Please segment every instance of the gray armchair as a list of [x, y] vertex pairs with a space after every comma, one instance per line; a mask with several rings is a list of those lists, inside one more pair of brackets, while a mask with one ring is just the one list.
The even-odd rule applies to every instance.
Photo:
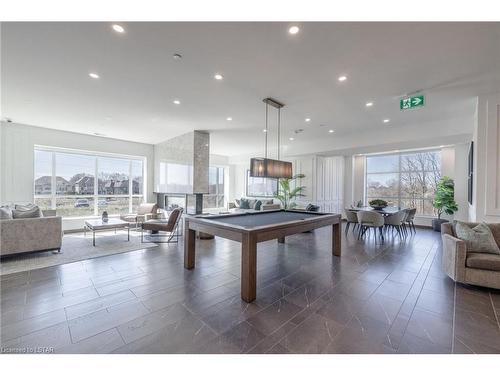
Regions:
[[[442, 264], [443, 270], [450, 278], [457, 282], [493, 288], [500, 289], [500, 255], [485, 253], [479, 253], [467, 252], [467, 248], [466, 243], [457, 237], [452, 223], [445, 223], [441, 225], [441, 230], [443, 249]], [[500, 247], [500, 223], [495, 224], [487, 224], [491, 230], [496, 242]], [[479, 223], [467, 223], [471, 228]]]
[[130, 223], [134, 223], [137, 225], [151, 219], [157, 219], [158, 217], [157, 210], [158, 212], [158, 205], [155, 203], [141, 203], [138, 208], [137, 213], [129, 214], [124, 214], [120, 215], [120, 219], [126, 221]]

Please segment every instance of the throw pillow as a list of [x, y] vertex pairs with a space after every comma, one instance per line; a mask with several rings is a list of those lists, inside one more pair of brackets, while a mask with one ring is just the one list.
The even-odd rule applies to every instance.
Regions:
[[246, 199], [242, 198], [241, 200], [240, 198], [240, 204], [239, 208], [242, 209], [250, 209], [249, 201]]
[[250, 209], [255, 209], [255, 205], [257, 201], [256, 199], [250, 199], [248, 200]]
[[33, 204], [27, 204], [25, 205], [15, 205], [15, 207], [13, 211], [13, 218], [15, 219], [28, 218], [37, 218], [42, 216], [39, 207]]
[[259, 200], [257, 200], [254, 207], [255, 210], [261, 210], [262, 202]]
[[236, 207], [240, 207], [240, 199], [235, 199], [235, 203]]
[[464, 223], [457, 220], [455, 227], [455, 230], [458, 238], [466, 242], [467, 252], [484, 253], [488, 253], [500, 255], [500, 250], [489, 227], [484, 223], [479, 224], [475, 227], [471, 228]]
[[14, 219], [13, 218], [13, 216], [11, 208], [8, 206], [1, 206], [0, 209], [0, 220]]

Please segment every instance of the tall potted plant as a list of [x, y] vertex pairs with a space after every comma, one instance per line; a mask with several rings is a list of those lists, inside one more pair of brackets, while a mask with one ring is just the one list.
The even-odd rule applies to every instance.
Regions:
[[454, 181], [450, 178], [445, 176], [440, 179], [437, 185], [437, 187], [433, 202], [433, 207], [437, 210], [438, 218], [432, 220], [432, 226], [435, 231], [441, 231], [441, 224], [449, 220], [441, 219], [441, 215], [445, 213], [449, 215], [453, 215], [458, 209], [458, 206], [454, 199]]
[[289, 179], [287, 178], [279, 178], [279, 189], [275, 197], [275, 198], [279, 199], [284, 209], [291, 209], [295, 207], [296, 203], [294, 202], [296, 198], [304, 195], [305, 186], [296, 186], [292, 188], [292, 182], [303, 178], [306, 176], [303, 174], [298, 174]]

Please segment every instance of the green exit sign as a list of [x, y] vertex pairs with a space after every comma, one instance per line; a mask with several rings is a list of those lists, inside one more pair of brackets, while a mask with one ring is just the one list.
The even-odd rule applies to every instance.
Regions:
[[413, 96], [404, 98], [400, 100], [400, 109], [403, 110], [415, 108], [419, 107], [423, 107], [425, 103], [425, 100], [424, 95], [416, 95], [418, 96]]

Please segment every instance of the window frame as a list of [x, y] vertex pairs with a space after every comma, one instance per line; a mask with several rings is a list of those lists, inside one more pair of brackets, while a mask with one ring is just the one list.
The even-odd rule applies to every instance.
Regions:
[[[365, 156], [364, 185], [364, 199], [365, 205], [368, 205], [368, 201], [374, 199], [394, 200], [400, 208], [402, 202], [411, 198], [402, 197], [401, 182], [401, 177], [404, 172], [402, 170], [402, 157], [409, 155], [437, 152], [440, 158], [440, 172], [442, 177], [442, 152], [441, 148], [434, 148], [430, 149], [424, 149], [390, 153], [372, 154]], [[368, 197], [368, 175], [377, 175], [379, 174], [397, 174], [398, 178], [398, 197]], [[397, 171], [372, 172], [368, 173], [368, 158], [372, 157], [385, 156], [388, 155], [398, 155], [398, 167]], [[432, 203], [433, 199], [424, 197], [420, 197], [415, 199], [422, 204], [423, 209], [426, 201]], [[432, 215], [420, 213], [417, 212], [416, 217], [436, 217], [436, 215]], [[431, 170], [423, 169], [418, 171], [419, 173], [434, 172]]]
[[[65, 219], [74, 219], [92, 217], [99, 217], [99, 199], [111, 197], [116, 198], [128, 198], [128, 213], [133, 213], [133, 198], [142, 198], [142, 202], [147, 195], [147, 158], [142, 156], [92, 151], [76, 149], [70, 149], [57, 147], [38, 145], [35, 144], [33, 151], [33, 199], [51, 199], [51, 209], [57, 209], [57, 199], [65, 198], [78, 199], [93, 199], [93, 215], [87, 216], [64, 216]], [[94, 190], [93, 194], [76, 195], [77, 194], [59, 195], [57, 193], [56, 153], [61, 153], [90, 156], [94, 157]], [[99, 194], [98, 190], [99, 178], [98, 159], [103, 157], [129, 160], [129, 164], [128, 168], [129, 190], [128, 194], [116, 194], [112, 195], [106, 194]], [[36, 162], [34, 156], [36, 151], [51, 152], [51, 193], [47, 195], [36, 194], [35, 185]], [[142, 164], [142, 194], [133, 194], [132, 161], [140, 161]], [[119, 216], [119, 214], [112, 214], [109, 216]]]

